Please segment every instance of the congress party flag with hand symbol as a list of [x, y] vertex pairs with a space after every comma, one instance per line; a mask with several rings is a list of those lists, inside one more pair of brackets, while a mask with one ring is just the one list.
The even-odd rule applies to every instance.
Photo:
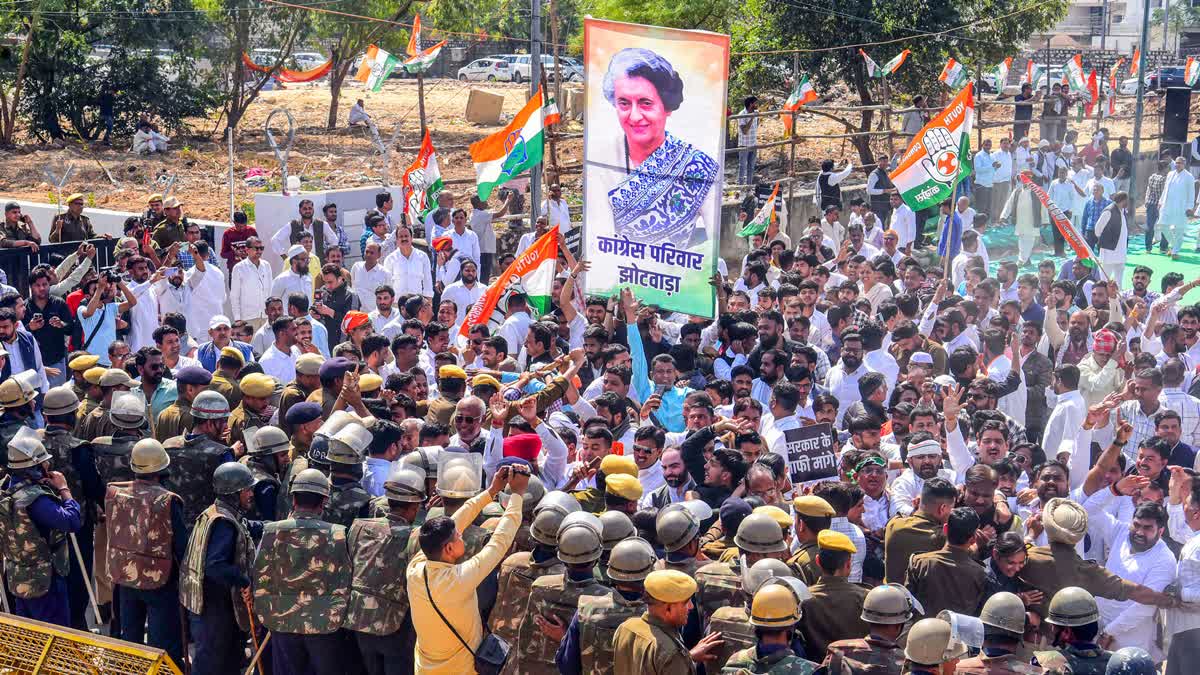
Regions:
[[913, 139], [895, 170], [889, 175], [903, 201], [915, 211], [937, 205], [952, 196], [958, 183], [971, 173], [970, 138], [974, 116], [973, 85], [969, 83], [955, 97], [946, 108], [935, 116]]

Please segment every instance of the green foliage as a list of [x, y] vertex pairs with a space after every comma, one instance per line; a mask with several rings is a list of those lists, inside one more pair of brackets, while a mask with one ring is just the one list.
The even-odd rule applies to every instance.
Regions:
[[[20, 109], [31, 133], [40, 138], [99, 138], [105, 130], [99, 115], [102, 96], [112, 96], [115, 134], [131, 134], [140, 115], [147, 114], [168, 131], [179, 131], [188, 117], [203, 116], [217, 104], [215, 92], [196, 66], [206, 21], [193, 11], [190, 0], [168, 0], [151, 13], [140, 0], [40, 0], [41, 18], [35, 30]], [[0, 13], [0, 26], [27, 26], [32, 8], [25, 4]], [[7, 88], [15, 76], [19, 55], [19, 47], [10, 58], [0, 60], [0, 79]]]

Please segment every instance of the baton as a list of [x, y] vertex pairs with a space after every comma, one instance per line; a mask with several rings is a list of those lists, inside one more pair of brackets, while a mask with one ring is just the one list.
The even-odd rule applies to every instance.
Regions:
[[88, 575], [78, 542], [77, 538], [75, 533], [71, 532], [69, 536], [72, 548], [75, 554], [80, 567], [81, 573], [92, 607], [97, 627], [102, 627], [104, 623], [99, 612], [97, 600], [94, 589]]

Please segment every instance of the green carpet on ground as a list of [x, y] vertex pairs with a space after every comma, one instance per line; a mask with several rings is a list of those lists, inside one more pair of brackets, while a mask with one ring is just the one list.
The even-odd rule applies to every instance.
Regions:
[[[1153, 270], [1154, 274], [1150, 286], [1150, 291], [1161, 292], [1161, 278], [1168, 273], [1177, 272], [1183, 275], [1185, 284], [1200, 276], [1200, 252], [1196, 251], [1197, 240], [1194, 229], [1184, 238], [1183, 251], [1178, 260], [1172, 260], [1168, 255], [1159, 253], [1156, 243], [1152, 253], [1146, 253], [1144, 246], [1144, 233], [1140, 232], [1130, 235], [1124, 289], [1131, 285], [1133, 268], [1143, 265]], [[1017, 240], [1012, 226], [991, 226], [984, 232], [983, 237], [992, 264], [990, 273], [995, 274], [995, 262], [1017, 260]], [[1059, 267], [1066, 258], [1053, 256], [1053, 237], [1047, 225], [1042, 232], [1042, 242], [1035, 248], [1030, 265], [1019, 269], [1020, 273], [1037, 273], [1037, 263], [1046, 258], [1054, 260]], [[1200, 287], [1190, 292], [1181, 304], [1200, 303]]]

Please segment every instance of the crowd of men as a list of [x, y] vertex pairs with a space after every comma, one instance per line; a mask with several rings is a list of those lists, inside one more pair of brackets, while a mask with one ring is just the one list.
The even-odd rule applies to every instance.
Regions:
[[[499, 325], [463, 323], [504, 263], [475, 229], [506, 212], [475, 199], [470, 215], [446, 193], [414, 234], [381, 194], [358, 243], [349, 241], [333, 207], [300, 203], [298, 218], [264, 241], [243, 216], [211, 247], [175, 198], [150, 197], [147, 214], [127, 221], [114, 267], [97, 271], [87, 242], [64, 260], [32, 270], [29, 295], [0, 294], [0, 443], [6, 449], [0, 515], [6, 606], [17, 615], [152, 645], [195, 673], [240, 673], [252, 659], [276, 673], [739, 673], [1062, 672], [1185, 673], [1200, 649], [1200, 482], [1194, 481], [1200, 435], [1200, 308], [1179, 303], [1199, 282], [1138, 267], [1128, 288], [1075, 259], [1046, 259], [1025, 274], [1014, 261], [989, 262], [981, 237], [968, 230], [961, 256], [945, 265], [919, 240], [912, 213], [876, 174], [869, 203], [855, 202], [842, 225], [839, 181], [825, 180], [825, 217], [793, 241], [776, 226], [753, 239], [737, 278], [713, 277], [717, 317], [711, 322], [644, 305], [628, 290], [615, 297], [586, 296], [587, 265], [563, 247], [550, 310], [539, 314], [520, 288], [505, 294]], [[837, 467], [824, 479], [800, 483], [795, 431], [818, 425], [828, 430]], [[5, 209], [4, 245], [37, 246], [37, 230], [14, 203]], [[50, 229], [81, 240], [95, 234], [75, 197]], [[570, 217], [556, 189], [530, 237]], [[352, 249], [364, 259], [344, 268]]]

